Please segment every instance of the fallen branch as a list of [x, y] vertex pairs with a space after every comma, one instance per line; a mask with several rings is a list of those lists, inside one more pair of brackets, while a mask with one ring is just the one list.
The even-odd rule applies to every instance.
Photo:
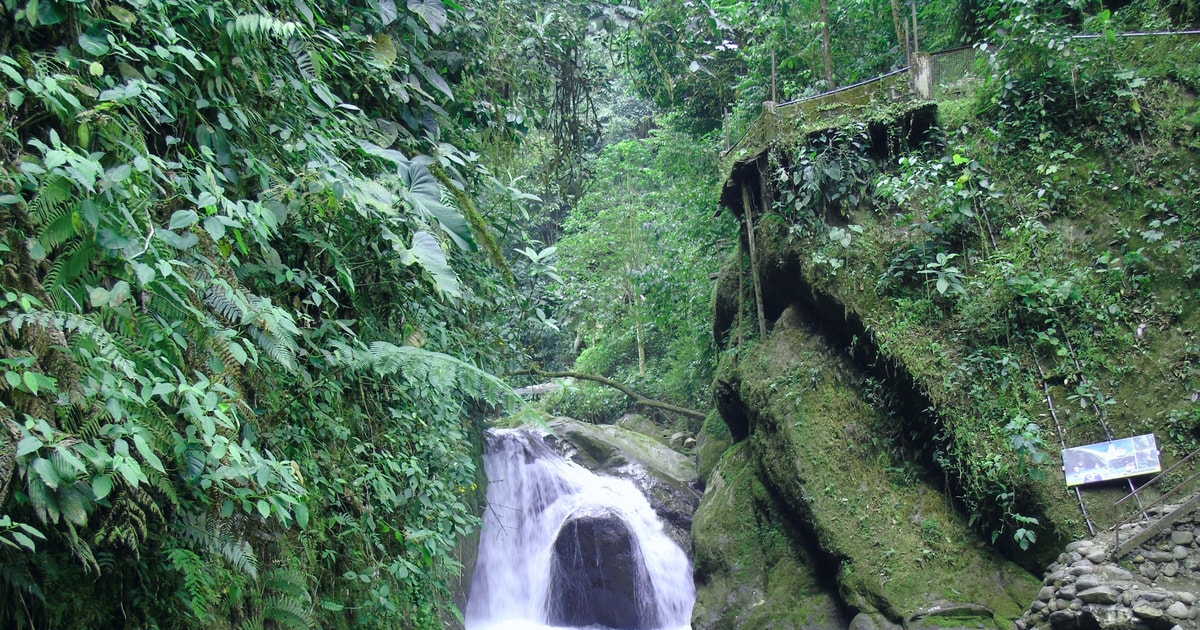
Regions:
[[707, 415], [703, 412], [674, 405], [669, 403], [648, 398], [644, 396], [627, 386], [611, 379], [595, 375], [573, 372], [548, 372], [536, 369], [530, 369], [508, 373], [512, 375], [529, 375], [550, 378], [564, 378], [568, 377], [583, 380], [593, 381], [616, 389], [633, 399], [637, 404], [660, 409], [698, 420], [704, 420]]

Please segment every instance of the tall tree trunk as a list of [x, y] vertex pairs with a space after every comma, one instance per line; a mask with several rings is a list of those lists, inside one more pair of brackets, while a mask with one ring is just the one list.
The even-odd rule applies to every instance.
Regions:
[[831, 43], [829, 23], [828, 0], [821, 0], [820, 5], [820, 18], [822, 26], [822, 42], [825, 70], [825, 76], [827, 83], [827, 89], [831, 90], [835, 88], [833, 64], [831, 50]]
[[891, 6], [895, 29], [896, 29], [897, 40], [900, 44], [906, 59], [906, 65], [911, 65], [912, 61], [910, 57], [908, 38], [905, 33], [905, 30], [902, 24], [900, 0], [891, 0]]

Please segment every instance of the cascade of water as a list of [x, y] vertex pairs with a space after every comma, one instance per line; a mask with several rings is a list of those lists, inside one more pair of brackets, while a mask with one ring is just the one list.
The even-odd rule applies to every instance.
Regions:
[[629, 480], [601, 477], [557, 455], [540, 436], [527, 430], [494, 430], [490, 436], [485, 463], [489, 486], [479, 554], [466, 613], [468, 630], [530, 630], [557, 627], [620, 628], [624, 630], [688, 629], [695, 593], [690, 563], [685, 554], [668, 536], [645, 498]]

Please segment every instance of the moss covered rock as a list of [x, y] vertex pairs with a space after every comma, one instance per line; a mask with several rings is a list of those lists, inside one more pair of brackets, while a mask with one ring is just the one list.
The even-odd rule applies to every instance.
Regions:
[[737, 397], [750, 419], [749, 451], [762, 470], [762, 480], [776, 494], [786, 510], [797, 515], [812, 534], [823, 555], [837, 562], [835, 579], [840, 600], [853, 611], [880, 614], [891, 621], [907, 623], [931, 617], [946, 620], [930, 610], [970, 610], [989, 625], [1004, 627], [1019, 615], [1037, 590], [1037, 579], [997, 554], [970, 528], [946, 495], [906, 458], [910, 455], [890, 442], [888, 424], [900, 422], [871, 404], [866, 397], [870, 392], [866, 377], [807, 323], [801, 309], [793, 305], [783, 312], [768, 340], [743, 357], [737, 368]]
[[691, 458], [674, 450], [653, 438], [617, 425], [595, 425], [564, 417], [556, 417], [549, 422], [549, 427], [559, 440], [558, 449], [565, 457], [595, 472], [630, 479], [646, 496], [651, 506], [663, 521], [670, 536], [686, 550], [693, 516], [700, 499], [699, 485], [696, 468]]
[[782, 507], [761, 482], [748, 445], [742, 443], [729, 450], [715, 467], [692, 529], [697, 587], [697, 599], [693, 612], [693, 628], [700, 630], [831, 628], [846, 626], [846, 618], [830, 588], [829, 575], [820, 576], [822, 564], [805, 546], [813, 543], [794, 527]]

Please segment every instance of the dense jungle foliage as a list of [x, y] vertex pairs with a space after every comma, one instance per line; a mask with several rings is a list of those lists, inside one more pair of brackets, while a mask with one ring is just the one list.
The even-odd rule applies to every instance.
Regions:
[[[456, 624], [457, 545], [479, 524], [481, 429], [499, 407], [517, 408], [501, 375], [533, 366], [564, 366], [616, 378], [673, 403], [706, 409], [718, 352], [711, 335], [711, 279], [738, 238], [734, 218], [718, 210], [719, 150], [770, 100], [785, 101], [903, 67], [907, 45], [903, 12], [918, 14], [922, 49], [953, 47], [992, 34], [1014, 42], [995, 62], [996, 80], [968, 107], [1002, 135], [996, 146], [1053, 146], [1047, 133], [1073, 124], [1067, 102], [1095, 86], [1119, 95], [1125, 110], [1095, 100], [1094, 125], [1140, 133], [1141, 76], [1111, 66], [1080, 78], [1054, 63], [1059, 29], [1094, 28], [1102, 7], [1037, 2], [802, 2], [364, 1], [5, 0], [0, 22], [0, 604], [5, 627], [425, 628]], [[926, 310], [949, 310], [962, 280], [948, 257], [880, 290], [913, 285]], [[608, 422], [627, 410], [628, 401], [609, 390], [574, 386], [549, 401], [553, 410]], [[1195, 261], [1194, 215], [1155, 206], [1154, 243]], [[1172, 0], [1163, 6], [1132, 3], [1125, 28], [1169, 28], [1200, 18], [1194, 1]], [[937, 167], [913, 160], [889, 189], [959, 195]], [[1195, 111], [1173, 121], [1183, 143], [1195, 143]], [[1029, 276], [1028, 292], [1062, 293], [1062, 284]], [[1196, 97], [1195, 69], [1176, 68], [1182, 90]], [[1059, 154], [1045, 173], [1048, 195], [1067, 158]], [[1137, 283], [1136, 258], [1110, 281]], [[979, 219], [960, 211], [956, 229], [970, 231]], [[1145, 187], [1185, 186], [1164, 175]]]

